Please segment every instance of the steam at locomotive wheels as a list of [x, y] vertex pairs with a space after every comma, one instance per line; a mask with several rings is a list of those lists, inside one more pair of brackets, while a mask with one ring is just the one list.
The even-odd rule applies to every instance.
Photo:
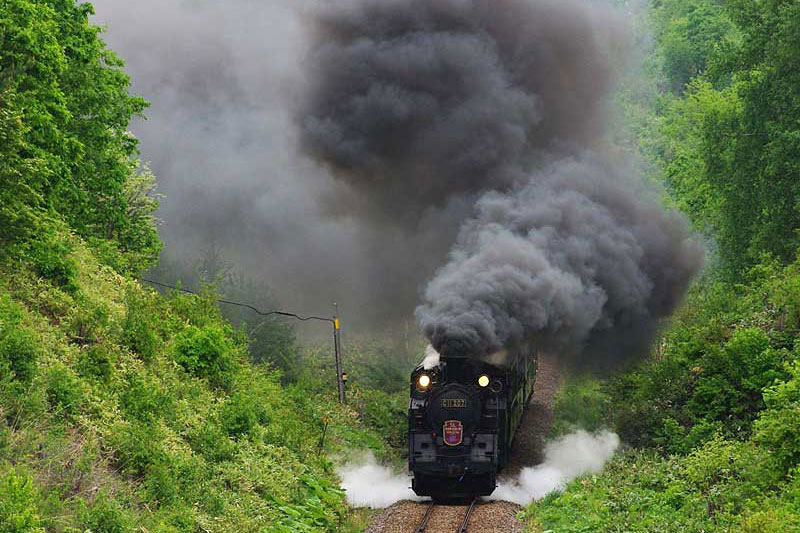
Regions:
[[512, 442], [521, 422], [524, 410], [533, 392], [537, 365], [537, 354], [528, 348], [499, 352], [484, 358], [469, 357], [462, 354], [439, 354], [429, 347], [425, 359], [411, 374], [409, 417], [409, 469], [413, 474], [412, 489], [418, 496], [431, 496], [435, 500], [455, 500], [489, 495], [496, 489], [496, 477], [508, 463]]

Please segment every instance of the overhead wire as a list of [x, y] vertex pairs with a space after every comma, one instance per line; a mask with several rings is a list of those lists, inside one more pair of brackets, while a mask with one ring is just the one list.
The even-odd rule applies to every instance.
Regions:
[[[252, 305], [223, 299], [215, 298], [217, 302], [249, 309], [261, 316], [271, 316], [275, 315], [288, 317], [303, 321], [308, 321], [315, 320], [337, 324], [334, 318], [314, 316], [305, 316], [285, 311], [279, 310], [262, 311]], [[140, 282], [145, 282], [153, 285], [195, 295], [202, 296], [200, 293], [176, 286], [171, 285], [156, 281], [143, 278], [138, 278]]]

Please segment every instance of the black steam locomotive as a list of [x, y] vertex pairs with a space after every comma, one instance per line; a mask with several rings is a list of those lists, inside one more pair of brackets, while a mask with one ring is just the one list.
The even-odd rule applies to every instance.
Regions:
[[409, 468], [413, 475], [412, 488], [417, 495], [430, 496], [435, 500], [448, 500], [490, 495], [496, 487], [496, 477], [508, 463], [511, 445], [533, 390], [537, 364], [536, 354], [526, 349], [497, 353], [482, 359], [460, 356], [439, 356], [430, 350], [423, 363], [412, 372], [409, 413]]

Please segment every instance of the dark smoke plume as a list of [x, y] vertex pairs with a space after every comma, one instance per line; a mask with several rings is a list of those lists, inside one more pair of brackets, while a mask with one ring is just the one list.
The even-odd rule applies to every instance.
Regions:
[[[470, 219], [453, 258], [481, 222], [488, 197], [476, 204], [487, 191], [512, 200], [544, 163], [599, 148], [606, 129], [606, 108], [625, 34], [621, 17], [599, 0], [300, 0], [189, 2], [178, 0], [95, 0], [99, 21], [109, 25], [105, 38], [126, 60], [136, 91], [153, 102], [147, 120], [132, 125], [166, 195], [160, 211], [166, 259], [193, 260], [213, 243], [250, 276], [273, 286], [282, 306], [310, 314], [324, 313], [331, 301], [338, 301], [350, 327], [358, 317], [368, 326], [409, 316], [418, 302], [420, 288], [444, 262], [463, 222]], [[449, 310], [438, 316], [429, 302], [423, 309], [426, 329], [459, 331], [461, 324]], [[606, 341], [623, 328], [620, 319], [613, 328], [601, 323], [590, 329], [592, 342]], [[631, 313], [627, 330], [654, 325], [645, 313]], [[680, 282], [666, 286], [656, 277], [653, 290], [680, 293]], [[677, 279], [688, 279], [686, 269], [666, 257]], [[481, 341], [487, 348], [503, 336], [497, 333]], [[680, 225], [661, 215], [654, 224]], [[671, 248], [644, 246], [648, 253]], [[613, 184], [617, 171], [604, 170]], [[519, 335], [536, 335], [538, 330], [529, 329]], [[490, 328], [503, 331], [498, 319]], [[453, 263], [442, 272], [456, 271]]]
[[703, 262], [681, 216], [665, 212], [657, 201], [644, 200], [640, 189], [605, 157], [590, 154], [606, 132], [606, 106], [614, 80], [611, 57], [622, 43], [614, 41], [623, 28], [611, 9], [575, 0], [361, 0], [323, 10], [315, 27], [316, 41], [309, 63], [310, 89], [300, 115], [302, 148], [333, 171], [344, 191], [336, 200], [374, 219], [412, 228], [421, 214], [450, 204], [456, 199], [476, 208], [464, 225], [450, 259], [429, 284], [417, 313], [424, 332], [439, 352], [481, 356], [528, 341], [563, 354], [615, 354], [615, 361], [645, 349], [659, 320], [672, 312]]
[[[337, 301], [348, 331], [371, 332], [386, 325], [403, 329], [403, 319], [412, 319], [420, 287], [443, 262], [472, 203], [454, 201], [445, 209], [433, 209], [421, 216], [414, 230], [374, 223], [359, 216], [331, 216], [320, 209], [321, 199], [334, 196], [339, 182], [299, 150], [296, 108], [307, 84], [306, 59], [311, 44], [307, 24], [315, 11], [307, 0], [221, 0], [194, 2], [179, 0], [94, 0], [97, 22], [108, 27], [103, 37], [126, 61], [135, 92], [153, 102], [145, 120], [136, 120], [130, 127], [141, 140], [142, 156], [151, 162], [163, 198], [159, 213], [164, 263], [195, 263], [214, 247], [221, 252], [224, 260], [249, 278], [272, 287], [279, 306], [303, 314], [329, 314]], [[329, 331], [321, 325], [302, 325], [303, 339], [316, 332], [327, 342]], [[163, 281], [175, 281], [166, 273]]]
[[554, 162], [532, 176], [529, 183], [510, 193], [488, 193], [478, 201], [476, 217], [466, 223], [448, 262], [427, 287], [424, 304], [416, 310], [425, 333], [440, 353], [486, 354], [526, 342], [567, 355], [589, 355], [596, 359], [611, 355], [618, 361], [647, 347], [658, 320], [672, 313], [703, 261], [698, 245], [690, 239], [686, 222], [678, 214], [665, 212], [658, 202], [643, 199], [636, 187], [620, 171], [598, 156], [589, 154]]
[[334, 4], [321, 12], [314, 28], [316, 43], [309, 61], [309, 94], [299, 114], [304, 149], [326, 163], [348, 188], [338, 199], [395, 222], [415, 222], [420, 213], [431, 207], [443, 207], [460, 195], [472, 196], [488, 189], [506, 189], [526, 178], [525, 164], [539, 150], [555, 151], [559, 146], [584, 145], [602, 134], [608, 93], [613, 77], [608, 57], [620, 23], [605, 9], [591, 8], [584, 2], [570, 0], [364, 0]]

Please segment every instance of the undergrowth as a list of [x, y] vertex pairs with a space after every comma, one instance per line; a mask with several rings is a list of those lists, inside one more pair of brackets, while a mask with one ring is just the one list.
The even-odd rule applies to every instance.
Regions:
[[[388, 461], [399, 455], [387, 445], [382, 432], [395, 426], [402, 409], [397, 396], [362, 385], [350, 389], [353, 408], [338, 406], [333, 386], [319, 377], [287, 382], [275, 367], [249, 363], [247, 337], [221, 317], [212, 292], [199, 296], [183, 294], [160, 295], [100, 264], [79, 237], [65, 236], [70, 251], [64, 262], [77, 266], [66, 281], [46, 275], [37, 264], [6, 259], [0, 266], [0, 531], [91, 531], [95, 532], [152, 531], [328, 531], [353, 526], [330, 457], [342, 457], [351, 449], [369, 449]], [[388, 439], [400, 444], [400, 434]]]

